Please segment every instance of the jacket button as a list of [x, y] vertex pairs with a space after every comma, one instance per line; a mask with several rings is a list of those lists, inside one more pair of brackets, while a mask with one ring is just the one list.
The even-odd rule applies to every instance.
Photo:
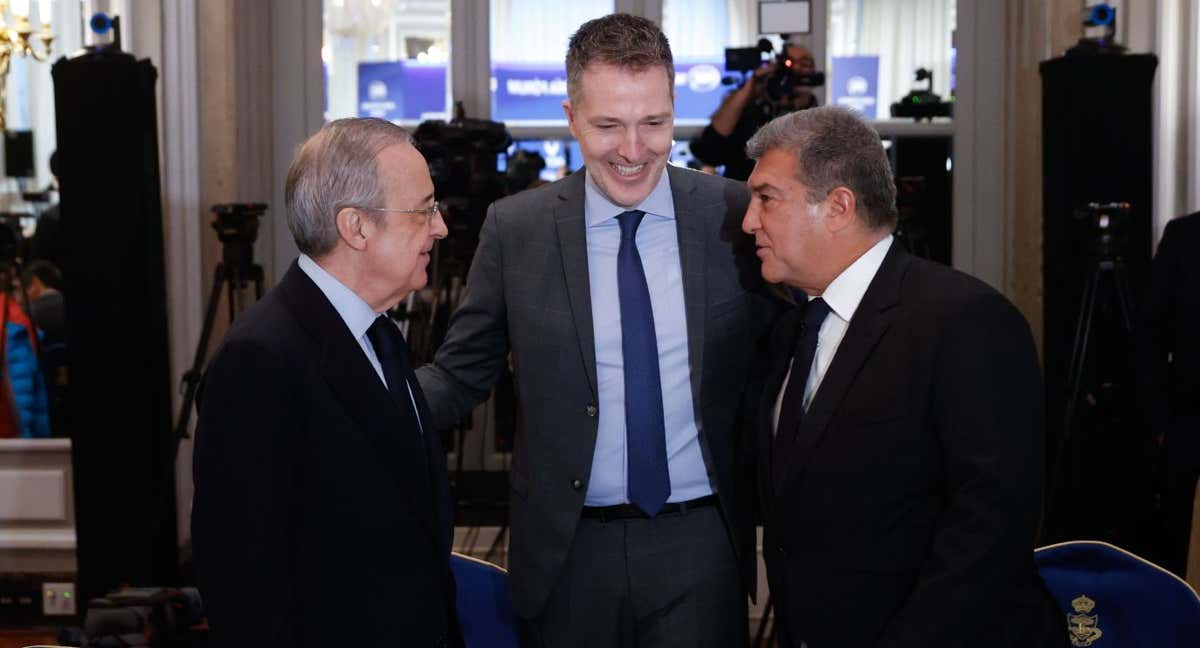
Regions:
[[578, 479], [574, 479], [571, 483], [572, 488], [577, 491], [581, 490], [583, 486], [583, 482]]
[[589, 403], [586, 407], [586, 413], [588, 417], [596, 417], [598, 412], [598, 408], [593, 404]]

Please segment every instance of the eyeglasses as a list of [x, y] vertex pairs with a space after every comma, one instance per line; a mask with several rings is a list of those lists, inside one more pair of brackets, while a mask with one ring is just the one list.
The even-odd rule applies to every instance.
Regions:
[[426, 220], [431, 219], [435, 213], [440, 213], [442, 210], [442, 203], [435, 200], [431, 207], [420, 209], [401, 209], [379, 208], [369, 207], [363, 208], [369, 211], [385, 212], [392, 213], [417, 214], [423, 215]]

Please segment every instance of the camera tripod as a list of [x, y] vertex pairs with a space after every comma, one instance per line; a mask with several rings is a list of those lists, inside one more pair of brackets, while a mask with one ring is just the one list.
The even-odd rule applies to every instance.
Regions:
[[1129, 369], [1123, 365], [1121, 354], [1133, 337], [1133, 299], [1119, 233], [1130, 214], [1128, 203], [1093, 204], [1075, 217], [1093, 220], [1096, 231], [1094, 256], [1084, 281], [1080, 309], [1076, 320], [1065, 384], [1066, 389], [1061, 431], [1054, 446], [1053, 469], [1047, 477], [1046, 518], [1045, 539], [1054, 541], [1081, 533], [1109, 537], [1115, 541], [1124, 532], [1113, 526], [1119, 515], [1099, 516], [1079, 502], [1079, 493], [1097, 487], [1087, 476], [1086, 465], [1090, 462], [1110, 462], [1114, 456], [1131, 452], [1125, 443], [1127, 437], [1113, 432], [1110, 428], [1118, 412], [1126, 412], [1128, 403]]
[[1085, 283], [1080, 312], [1078, 317], [1067, 376], [1068, 396], [1065, 413], [1062, 441], [1064, 445], [1069, 442], [1083, 386], [1089, 355], [1091, 351], [1092, 331], [1098, 309], [1106, 298], [1117, 305], [1119, 333], [1127, 339], [1132, 339], [1133, 332], [1132, 313], [1132, 301], [1126, 266], [1121, 256], [1114, 248], [1113, 234], [1106, 228], [1100, 232], [1097, 248], [1096, 260]]
[[223, 255], [214, 272], [212, 286], [207, 302], [202, 330], [195, 352], [192, 367], [183, 374], [181, 387], [183, 398], [174, 437], [176, 442], [189, 437], [188, 427], [197, 389], [201, 379], [222, 290], [226, 290], [230, 325], [244, 307], [243, 292], [253, 281], [256, 300], [262, 298], [264, 275], [262, 267], [253, 261], [253, 247], [257, 234], [259, 219], [266, 209], [265, 204], [224, 204], [212, 206], [215, 217], [212, 224], [223, 247]]

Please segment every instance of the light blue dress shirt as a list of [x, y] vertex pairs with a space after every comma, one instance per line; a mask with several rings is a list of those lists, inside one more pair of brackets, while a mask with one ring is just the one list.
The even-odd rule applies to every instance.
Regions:
[[[306, 255], [301, 254], [297, 261], [299, 267], [316, 285], [329, 301], [346, 325], [364, 353], [385, 387], [387, 383], [381, 364], [367, 335], [367, 331], [379, 315], [358, 295]], [[419, 411], [412, 392], [412, 385], [407, 385], [414, 412]], [[424, 428], [421, 423], [418, 415], [418, 426]]]
[[[665, 169], [657, 186], [635, 209], [646, 213], [637, 231], [636, 242], [647, 280], [655, 325], [664, 411], [664, 421], [671, 490], [668, 502], [686, 501], [712, 494], [701, 450], [694, 413], [690, 376], [687, 327], [680, 255], [674, 208], [668, 175]], [[599, 397], [599, 426], [585, 506], [604, 506], [627, 503], [627, 458], [622, 337], [617, 275], [617, 261], [621, 232], [616, 216], [627, 210], [610, 202], [587, 175], [585, 185], [585, 222]]]

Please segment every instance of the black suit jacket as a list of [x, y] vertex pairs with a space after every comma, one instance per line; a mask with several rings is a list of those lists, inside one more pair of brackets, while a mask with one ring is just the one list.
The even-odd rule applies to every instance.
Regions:
[[[417, 371], [438, 427], [447, 427], [463, 419], [489, 393], [511, 352], [521, 413], [511, 468], [510, 527], [510, 566], [514, 605], [520, 615], [531, 618], [541, 610], [565, 561], [584, 502], [598, 429], [596, 361], [584, 217], [585, 174], [582, 170], [561, 181], [500, 200], [489, 208], [463, 297], [433, 363]], [[703, 456], [751, 592], [755, 557], [752, 522], [753, 484], [749, 469], [753, 464], [750, 427], [757, 398], [751, 397], [752, 341], [765, 337], [775, 306], [763, 291], [751, 240], [738, 229], [750, 198], [743, 184], [668, 165], [677, 226], [687, 324], [692, 393]]]
[[433, 646], [455, 644], [454, 587], [449, 562], [452, 523], [444, 458], [434, 435], [427, 444], [408, 423], [340, 316], [316, 285], [293, 263], [279, 284], [238, 318], [209, 365], [200, 395], [194, 464], [195, 491], [192, 525], [197, 577], [216, 646], [276, 647], [385, 645]]
[[894, 242], [856, 311], [791, 446], [785, 472], [771, 476], [772, 414], [798, 333], [800, 310], [784, 315], [772, 336], [773, 361], [759, 411], [759, 490], [766, 509], [764, 549], [772, 595], [786, 631], [786, 646], [837, 647], [1063, 646], [1065, 620], [1036, 574], [1032, 552], [1039, 515], [1043, 471], [1041, 378], [1029, 325], [1011, 304], [988, 286], [959, 272], [908, 255]]
[[1137, 338], [1139, 345], [1139, 387], [1142, 402], [1154, 432], [1165, 438], [1168, 449], [1168, 460], [1194, 469], [1200, 466], [1200, 212], [1172, 220], [1167, 225], [1153, 261], [1150, 298], [1142, 310], [1141, 325]]

